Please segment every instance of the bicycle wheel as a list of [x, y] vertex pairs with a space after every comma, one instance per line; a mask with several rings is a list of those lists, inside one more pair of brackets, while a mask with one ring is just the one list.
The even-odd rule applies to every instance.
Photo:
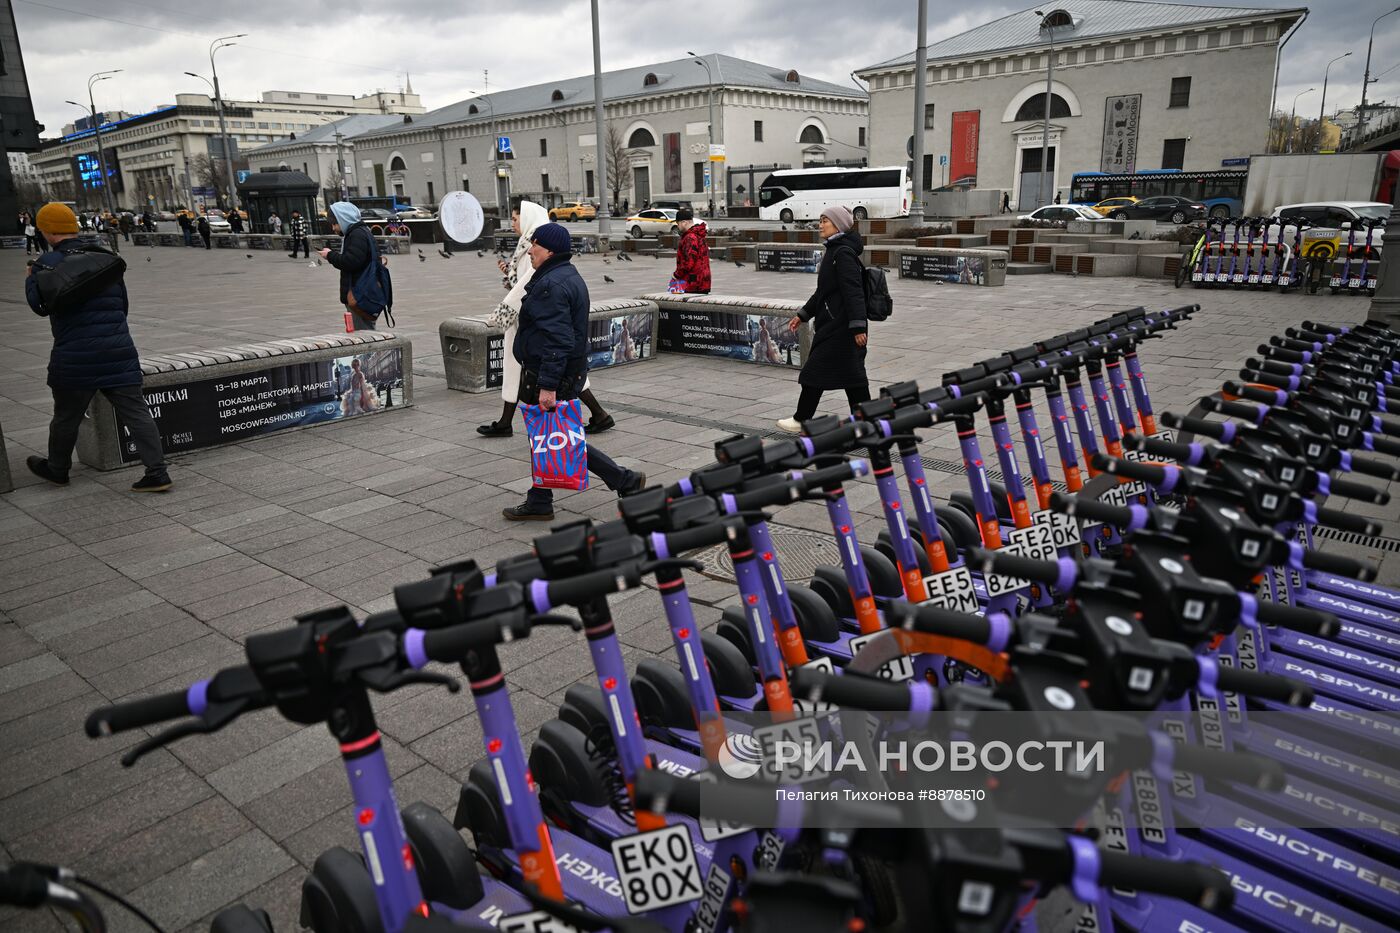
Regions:
[[1174, 284], [1176, 288], [1181, 288], [1190, 277], [1192, 269], [1191, 252], [1187, 251], [1182, 254], [1179, 261], [1179, 265], [1175, 275]]

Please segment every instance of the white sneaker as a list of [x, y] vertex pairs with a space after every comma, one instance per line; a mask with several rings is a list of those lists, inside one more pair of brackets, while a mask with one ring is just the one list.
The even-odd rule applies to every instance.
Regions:
[[781, 419], [776, 422], [778, 428], [786, 432], [796, 434], [800, 434], [802, 430], [802, 424], [793, 418], [790, 417]]

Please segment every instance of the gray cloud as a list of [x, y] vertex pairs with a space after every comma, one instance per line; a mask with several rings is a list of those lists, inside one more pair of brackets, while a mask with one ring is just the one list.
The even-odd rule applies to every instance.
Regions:
[[[250, 99], [271, 88], [355, 94], [400, 87], [406, 73], [430, 110], [482, 90], [482, 69], [489, 69], [492, 87], [518, 86], [591, 72], [590, 6], [586, 0], [515, 0], [501, 7], [478, 0], [422, 0], [399, 6], [366, 0], [249, 0], [181, 5], [175, 0], [13, 0], [36, 113], [52, 134], [79, 114], [63, 100], [85, 100], [86, 76], [101, 69], [122, 68], [124, 73], [96, 87], [99, 108], [142, 112], [204, 86], [182, 72], [208, 72], [208, 40], [220, 35], [248, 32], [238, 47], [219, 53], [221, 85], [230, 98]], [[758, 0], [725, 0], [724, 4], [680, 3], [675, 0], [601, 0], [604, 68], [626, 67], [695, 53], [724, 52], [845, 84], [852, 69], [905, 53], [914, 48], [915, 0], [804, 0], [797, 4]], [[1351, 50], [1354, 55], [1332, 66], [1327, 109], [1352, 106], [1359, 100], [1367, 34], [1373, 20], [1395, 0], [1314, 0], [1307, 22], [1286, 47], [1277, 100], [1285, 110], [1296, 93], [1314, 85], [1318, 90], [1299, 99], [1299, 111], [1316, 114], [1326, 61]], [[1021, 4], [930, 1], [929, 31], [931, 43], [1022, 8]], [[1374, 46], [1373, 75], [1400, 63], [1400, 13], [1381, 22]], [[1371, 87], [1371, 100], [1400, 98], [1399, 67]]]

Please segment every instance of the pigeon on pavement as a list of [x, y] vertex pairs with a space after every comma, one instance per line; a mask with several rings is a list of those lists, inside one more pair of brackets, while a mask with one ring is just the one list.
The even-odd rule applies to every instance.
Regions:
[[437, 251], [441, 257], [451, 259], [453, 255], [441, 249]]
[[427, 262], [426, 256], [422, 254], [420, 249], [418, 256], [419, 262]]
[[615, 280], [609, 276], [605, 274], [603, 277], [605, 282], [610, 284], [615, 283]]
[[737, 259], [732, 261], [737, 268], [744, 268], [745, 264]]

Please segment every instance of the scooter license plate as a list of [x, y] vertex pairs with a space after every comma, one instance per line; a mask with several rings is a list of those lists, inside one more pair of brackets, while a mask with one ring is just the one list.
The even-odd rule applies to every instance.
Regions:
[[1341, 277], [1335, 276], [1329, 280], [1330, 287], [1334, 288], [1338, 288], [1342, 286], [1343, 281]]
[[1260, 281], [1260, 276], [1257, 274], [1251, 274], [1247, 280], [1249, 284], [1258, 284]]
[[1349, 280], [1348, 286], [1352, 288], [1357, 288], [1361, 287], [1362, 280], [1358, 277], [1354, 277]]
[[1244, 277], [1242, 273], [1236, 273], [1231, 277], [1231, 281], [1235, 283], [1244, 283]]

